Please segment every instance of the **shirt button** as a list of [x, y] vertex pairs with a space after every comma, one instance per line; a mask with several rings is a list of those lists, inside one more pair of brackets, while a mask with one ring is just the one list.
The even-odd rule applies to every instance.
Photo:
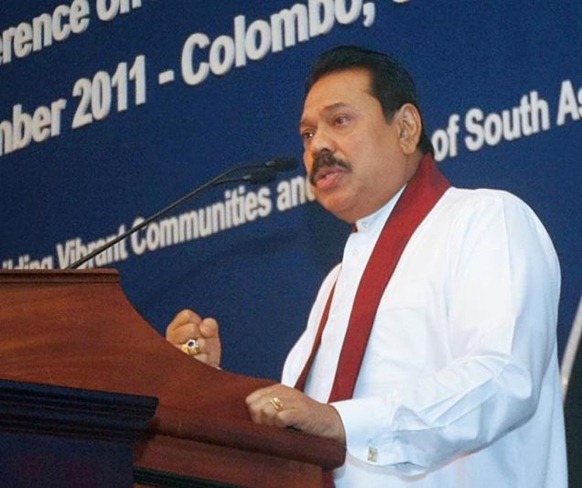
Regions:
[[368, 452], [367, 458], [368, 462], [375, 463], [377, 462], [378, 454], [378, 453], [377, 449], [373, 447], [369, 447]]

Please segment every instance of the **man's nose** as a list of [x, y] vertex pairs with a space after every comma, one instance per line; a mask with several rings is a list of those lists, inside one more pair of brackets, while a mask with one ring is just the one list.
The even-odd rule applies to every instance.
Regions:
[[336, 148], [336, 144], [334, 139], [330, 131], [323, 127], [317, 130], [313, 135], [310, 144], [310, 152], [314, 155], [318, 154], [323, 151], [328, 151], [334, 153]]

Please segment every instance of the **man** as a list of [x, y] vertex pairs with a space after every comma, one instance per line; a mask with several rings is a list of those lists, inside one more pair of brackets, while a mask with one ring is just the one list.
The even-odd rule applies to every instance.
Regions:
[[[322, 283], [305, 331], [288, 356], [281, 384], [258, 390], [246, 399], [253, 421], [279, 427], [292, 427], [347, 444], [347, 462], [332, 474], [337, 487], [560, 488], [567, 487], [563, 421], [555, 334], [560, 283], [559, 266], [551, 241], [535, 214], [520, 199], [501, 191], [456, 189], [435, 168], [430, 141], [425, 134], [413, 83], [408, 73], [395, 61], [382, 54], [355, 47], [340, 47], [322, 54], [309, 77], [300, 131], [304, 144], [304, 162], [317, 199], [328, 211], [355, 226], [346, 244], [343, 260]], [[197, 339], [189, 349], [199, 359], [218, 367], [221, 354], [217, 323], [187, 310], [180, 313], [168, 327], [167, 338], [181, 348], [190, 339]]]

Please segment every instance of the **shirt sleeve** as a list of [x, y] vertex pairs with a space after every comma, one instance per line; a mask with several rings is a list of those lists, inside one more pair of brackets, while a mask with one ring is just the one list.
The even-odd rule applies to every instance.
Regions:
[[446, 300], [447, 315], [444, 327], [449, 337], [450, 362], [430, 376], [415, 379], [405, 386], [398, 384], [384, 396], [360, 398], [333, 403], [344, 423], [349, 455], [377, 466], [390, 466], [407, 475], [421, 474], [448, 461], [459, 454], [480, 449], [527, 421], [536, 411], [542, 382], [552, 355], [557, 353], [555, 333], [560, 282], [559, 266], [554, 248], [545, 230], [531, 209], [518, 199], [506, 193], [496, 193], [460, 209], [450, 230], [448, 257], [448, 282], [439, 293], [439, 300]]

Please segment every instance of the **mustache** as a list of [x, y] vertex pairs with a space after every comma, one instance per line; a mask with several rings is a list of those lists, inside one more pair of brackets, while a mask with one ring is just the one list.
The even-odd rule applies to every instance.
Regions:
[[348, 161], [335, 157], [331, 152], [327, 151], [322, 151], [316, 155], [309, 176], [309, 181], [314, 187], [316, 183], [315, 177], [322, 168], [329, 167], [337, 166], [347, 170], [351, 170], [351, 165]]

